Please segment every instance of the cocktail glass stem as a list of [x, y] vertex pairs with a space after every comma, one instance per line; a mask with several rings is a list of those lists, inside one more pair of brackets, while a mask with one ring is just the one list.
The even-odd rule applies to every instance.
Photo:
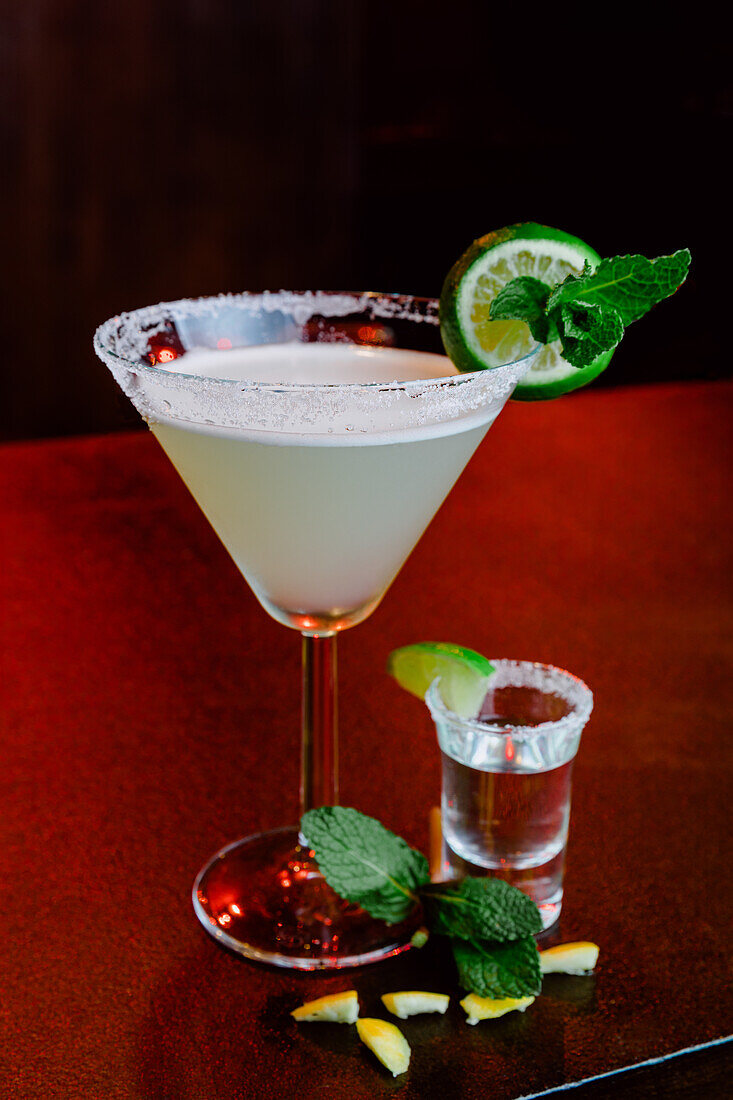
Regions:
[[[203, 925], [225, 945], [249, 957], [283, 966], [309, 970], [359, 965], [397, 954], [407, 948], [420, 916], [416, 909], [401, 925], [388, 926], [336, 894], [322, 876], [308, 843], [297, 828], [284, 828], [247, 837], [220, 850], [199, 874], [193, 892], [193, 905]], [[302, 635], [302, 733], [300, 798], [301, 812], [338, 802], [336, 632]]]
[[337, 633], [315, 635], [302, 634], [302, 726], [300, 799], [301, 815], [310, 809], [338, 803], [338, 739], [337, 716]]

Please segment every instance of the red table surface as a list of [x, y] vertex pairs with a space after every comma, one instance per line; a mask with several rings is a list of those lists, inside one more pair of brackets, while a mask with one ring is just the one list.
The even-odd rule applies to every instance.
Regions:
[[[426, 849], [428, 812], [439, 796], [439, 758], [427, 710], [384, 675], [385, 658], [395, 646], [428, 639], [455, 640], [487, 654], [549, 661], [572, 670], [592, 686], [596, 706], [577, 759], [564, 913], [555, 939], [589, 938], [602, 947], [594, 978], [548, 977], [542, 995], [527, 1013], [467, 1028], [454, 994], [448, 1016], [416, 1018], [401, 1025], [413, 1048], [410, 1072], [393, 1081], [359, 1042], [353, 1026], [295, 1026], [287, 1013], [303, 999], [354, 985], [365, 1015], [380, 1015], [379, 993], [398, 988], [435, 988], [458, 994], [450, 961], [439, 942], [387, 963], [338, 974], [303, 975], [254, 965], [219, 948], [196, 922], [190, 903], [191, 881], [209, 854], [236, 837], [296, 820], [298, 787], [299, 639], [264, 614], [153, 439], [145, 432], [4, 446], [0, 451], [2, 662], [2, 849], [5, 866], [2, 1095], [25, 1097], [487, 1097], [521, 1097], [709, 1044], [714, 1053], [732, 1028], [728, 979], [731, 851], [729, 840], [731, 675], [730, 384], [704, 383], [579, 393], [554, 403], [508, 406], [371, 620], [340, 638], [341, 797]], [[622, 1075], [575, 1095], [611, 1095]]]

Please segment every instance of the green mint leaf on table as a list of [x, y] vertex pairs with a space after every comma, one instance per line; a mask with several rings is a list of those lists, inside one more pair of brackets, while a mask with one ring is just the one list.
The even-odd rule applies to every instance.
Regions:
[[497, 998], [535, 996], [540, 993], [542, 984], [539, 955], [533, 936], [527, 936], [507, 943], [500, 944], [475, 940], [469, 941], [458, 939], [453, 940], [452, 947], [461, 985], [482, 997]]
[[429, 926], [433, 932], [469, 940], [474, 938], [499, 942], [515, 940], [540, 932], [542, 924], [538, 909], [529, 897], [500, 879], [468, 877], [460, 881], [423, 887], [420, 894]]
[[571, 275], [552, 289], [538, 280], [526, 276], [510, 281], [490, 304], [490, 319], [515, 319], [528, 323], [535, 341], [547, 343], [559, 338], [562, 343], [563, 357], [576, 368], [588, 366], [603, 352], [612, 350], [619, 342], [626, 327], [640, 318], [655, 305], [676, 291], [686, 277], [691, 259], [689, 250], [685, 249], [651, 260], [639, 254], [603, 259], [593, 271], [587, 263], [581, 275]]
[[455, 882], [431, 884], [427, 859], [375, 819], [349, 808], [328, 806], [306, 812], [301, 819], [301, 830], [327, 883], [343, 898], [362, 907], [374, 917], [392, 924], [405, 919], [418, 901], [422, 905], [429, 929], [450, 939], [462, 986], [482, 997], [520, 997], [538, 994], [541, 987], [539, 954], [532, 935], [542, 930], [540, 913], [530, 898], [500, 879], [468, 878]]
[[429, 881], [428, 859], [374, 819], [347, 807], [327, 806], [305, 812], [301, 820], [301, 830], [315, 854], [315, 859], [327, 883], [342, 897], [363, 907], [373, 918], [396, 924], [405, 918], [418, 900], [418, 889]]

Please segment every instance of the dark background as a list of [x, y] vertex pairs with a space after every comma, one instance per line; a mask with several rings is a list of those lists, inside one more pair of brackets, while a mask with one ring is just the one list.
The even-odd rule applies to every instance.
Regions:
[[606, 255], [637, 250], [653, 255], [691, 247], [694, 268], [683, 291], [632, 329], [599, 385], [728, 376], [729, 353], [724, 349], [725, 304], [715, 287], [727, 268], [730, 125], [730, 26], [686, 5], [653, 22], [642, 6], [574, 10], [549, 4], [542, 16], [526, 5], [508, 10], [480, 0], [444, 4], [355, 0], [132, 0], [117, 4], [84, 0], [4, 0], [0, 28], [0, 184], [5, 225], [1, 291], [3, 344], [0, 438], [17, 438], [100, 431], [138, 423], [91, 349], [94, 327], [114, 313], [164, 299], [230, 290], [296, 288], [371, 289], [437, 295], [447, 269], [473, 238], [512, 221], [535, 220], [570, 230]]

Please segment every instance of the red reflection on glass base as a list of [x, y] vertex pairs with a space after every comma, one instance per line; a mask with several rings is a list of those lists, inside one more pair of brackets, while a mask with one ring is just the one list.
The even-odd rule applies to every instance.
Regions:
[[193, 903], [196, 914], [207, 931], [223, 945], [250, 958], [280, 966], [308, 970], [359, 966], [397, 954], [410, 947], [410, 938], [421, 922], [420, 908], [399, 925], [388, 925], [369, 916], [363, 909], [339, 898], [323, 879], [309, 850], [300, 844], [297, 828], [283, 828], [245, 838], [225, 847], [201, 870], [193, 889]]

